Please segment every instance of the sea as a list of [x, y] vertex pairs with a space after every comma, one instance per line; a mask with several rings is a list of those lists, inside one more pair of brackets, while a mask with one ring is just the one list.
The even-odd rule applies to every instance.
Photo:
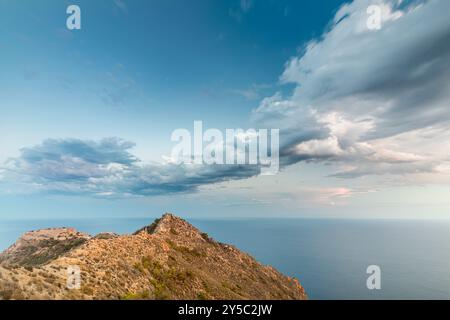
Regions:
[[[369, 299], [450, 299], [450, 220], [364, 220], [330, 219], [258, 219], [187, 219], [195, 226], [220, 242], [232, 244], [255, 257], [261, 263], [272, 266], [285, 274], [298, 279], [304, 287], [310, 299], [330, 300]], [[94, 235], [100, 232], [109, 231], [122, 234], [131, 233], [143, 226], [151, 223], [153, 219], [131, 218], [126, 219], [106, 218], [105, 219], [67, 220], [0, 220], [0, 251], [4, 250], [26, 231], [52, 227], [73, 227], [80, 231]], [[369, 266], [379, 266], [379, 288], [368, 287], [367, 280], [373, 275], [366, 272]]]

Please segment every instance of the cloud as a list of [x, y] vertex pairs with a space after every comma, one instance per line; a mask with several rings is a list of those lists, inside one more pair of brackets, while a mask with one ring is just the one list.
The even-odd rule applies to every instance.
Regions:
[[262, 203], [267, 205], [273, 203], [286, 208], [304, 208], [312, 206], [316, 207], [318, 206], [323, 207], [347, 205], [355, 197], [365, 194], [376, 192], [377, 190], [366, 188], [368, 187], [352, 187], [314, 186], [310, 186], [306, 187], [297, 185], [293, 188], [288, 186], [282, 190], [257, 190], [257, 194], [254, 194], [255, 199], [259, 199]]
[[[284, 97], [279, 93], [264, 99], [252, 115], [255, 124], [281, 128], [282, 164], [287, 165], [301, 161], [332, 162], [344, 169], [337, 176], [353, 177], [374, 174], [401, 174], [436, 171], [436, 167], [448, 161], [442, 153], [442, 144], [447, 145], [450, 120], [450, 42], [450, 21], [447, 14], [450, 9], [450, 2], [443, 0], [415, 1], [380, 1], [357, 0], [341, 7], [329, 28], [320, 38], [310, 42], [304, 47], [300, 55], [292, 58], [288, 61], [280, 78], [281, 84], [294, 84], [295, 88], [290, 96]], [[367, 7], [376, 4], [382, 8], [382, 25], [380, 30], [370, 30], [367, 26]]]
[[22, 149], [18, 158], [9, 159], [5, 167], [1, 170], [3, 182], [14, 183], [19, 191], [24, 185], [27, 191], [79, 195], [87, 194], [104, 197], [142, 196], [194, 192], [201, 186], [221, 182], [246, 178], [259, 174], [258, 166], [224, 165], [178, 165], [169, 163], [163, 164], [144, 164], [130, 153], [130, 149], [134, 147], [134, 143], [115, 138], [108, 138], [97, 142], [74, 139], [48, 140], [37, 146]]
[[231, 92], [241, 96], [245, 98], [247, 100], [259, 100], [261, 97], [262, 92], [266, 91], [266, 90], [271, 88], [272, 86], [268, 84], [252, 84], [250, 87], [242, 90], [242, 89], [231, 90]]
[[249, 12], [253, 7], [254, 5], [254, 1], [252, 0], [240, 0], [238, 5], [235, 7], [229, 9], [229, 15], [234, 19], [239, 22], [241, 22], [243, 18], [243, 16]]
[[300, 190], [303, 197], [307, 196], [309, 197], [308, 201], [316, 203], [322, 205], [331, 205], [333, 206], [337, 204], [342, 204], [345, 200], [353, 195], [354, 191], [350, 189], [346, 188], [308, 188]]
[[299, 144], [294, 147], [292, 152], [300, 156], [319, 157], [327, 157], [338, 156], [344, 152], [339, 145], [337, 137], [330, 137], [325, 139], [319, 140], [315, 139], [306, 141]]
[[[445, 14], [450, 8], [448, 1], [433, 0], [412, 8], [406, 8], [400, 18], [385, 21], [380, 31], [369, 30], [365, 25], [367, 18], [366, 7], [374, 2], [361, 0], [345, 6], [337, 13], [335, 21], [339, 21], [320, 41], [309, 44], [304, 55], [293, 58], [289, 61], [281, 78], [282, 82], [298, 84], [292, 99], [307, 105], [312, 104], [320, 111], [327, 111], [331, 108], [354, 115], [364, 115], [371, 114], [377, 117], [379, 128], [383, 128], [384, 133], [377, 131], [375, 135], [389, 135], [413, 128], [418, 128], [441, 121], [443, 114], [448, 121], [450, 111], [442, 105], [448, 98], [448, 78], [450, 67], [450, 23]], [[385, 6], [389, 5], [388, 15], [395, 10], [395, 1], [388, 1]], [[338, 20], [344, 14], [345, 18]], [[328, 103], [334, 101], [333, 106]]]

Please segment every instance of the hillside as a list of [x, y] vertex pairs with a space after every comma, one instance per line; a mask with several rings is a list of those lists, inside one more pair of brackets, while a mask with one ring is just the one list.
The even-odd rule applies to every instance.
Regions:
[[[13, 245], [0, 255], [0, 299], [306, 299], [305, 291], [297, 280], [283, 275], [271, 267], [262, 265], [249, 255], [242, 252], [233, 246], [217, 242], [185, 221], [170, 214], [165, 214], [162, 218], [130, 235], [118, 235], [110, 233], [103, 233], [93, 237], [69, 228], [39, 230], [26, 233]], [[67, 289], [68, 269], [73, 265], [81, 270], [81, 286], [77, 289]]]

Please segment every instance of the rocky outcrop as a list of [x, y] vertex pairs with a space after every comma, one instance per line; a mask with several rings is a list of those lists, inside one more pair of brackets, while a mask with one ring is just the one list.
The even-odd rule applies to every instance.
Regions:
[[79, 232], [72, 228], [51, 228], [27, 232], [21, 237], [10, 247], [0, 255], [0, 263], [8, 265], [17, 265], [31, 267], [39, 266], [48, 262], [79, 246], [91, 238], [89, 235]]
[[[162, 218], [130, 235], [118, 235], [107, 233], [93, 237], [77, 232], [72, 229], [48, 229], [26, 234], [14, 245], [2, 254], [3, 261], [0, 265], [0, 297], [12, 299], [215, 299], [306, 299], [305, 291], [298, 281], [283, 275], [273, 268], [259, 263], [249, 255], [232, 246], [217, 242], [184, 220], [170, 214], [165, 214]], [[72, 276], [73, 270], [80, 270], [79, 287], [68, 289], [67, 284], [68, 278]], [[75, 240], [84, 241], [74, 246], [68, 244], [66, 250], [59, 250], [60, 244]], [[23, 256], [27, 252], [31, 252], [34, 257], [31, 261]], [[58, 247], [57, 253], [52, 252]]]

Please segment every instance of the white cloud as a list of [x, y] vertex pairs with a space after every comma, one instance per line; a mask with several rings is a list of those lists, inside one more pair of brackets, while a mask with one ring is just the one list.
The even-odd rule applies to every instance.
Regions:
[[[449, 146], [450, 126], [450, 28], [450, 2], [445, 0], [416, 1], [410, 2], [383, 0], [357, 0], [343, 6], [337, 13], [331, 26], [321, 37], [307, 44], [300, 55], [289, 60], [280, 79], [282, 83], [292, 83], [296, 86], [291, 96], [283, 97], [279, 94], [263, 99], [260, 105], [253, 113], [254, 121], [262, 125], [281, 128], [282, 163], [289, 164], [304, 160], [334, 162], [337, 167], [337, 177], [356, 177], [364, 175], [435, 173], [444, 168], [446, 160], [442, 153], [444, 146]], [[376, 31], [367, 29], [367, 6], [376, 4], [382, 8], [382, 28]]]
[[120, 197], [127, 196], [142, 196], [196, 192], [200, 186], [227, 181], [243, 179], [257, 175], [259, 171], [258, 166], [230, 165], [179, 165], [167, 162], [162, 164], [148, 163], [142, 163], [130, 153], [130, 149], [134, 147], [134, 144], [117, 138], [109, 138], [98, 141], [90, 141], [74, 139], [47, 140], [37, 146], [21, 149], [19, 157], [9, 159], [5, 166], [0, 168], [0, 189], [15, 187], [19, 192], [44, 192], [69, 194], [104, 195]]
[[340, 147], [337, 137], [331, 137], [321, 140], [315, 139], [303, 142], [294, 147], [294, 152], [298, 155], [313, 157], [329, 157], [338, 156], [344, 152]]

